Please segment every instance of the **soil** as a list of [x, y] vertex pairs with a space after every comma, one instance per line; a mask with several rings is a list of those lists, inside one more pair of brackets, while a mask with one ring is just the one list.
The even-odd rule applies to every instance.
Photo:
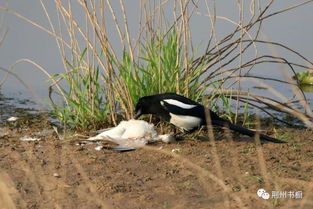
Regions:
[[[236, 135], [230, 137], [219, 130], [215, 132], [215, 141], [209, 140], [205, 136], [200, 139], [190, 135], [186, 136], [184, 140], [171, 144], [157, 143], [129, 152], [120, 152], [104, 149], [98, 151], [94, 149], [98, 144], [77, 145], [76, 136], [69, 140], [60, 140], [50, 125], [41, 123], [36, 125], [29, 124], [19, 127], [7, 125], [0, 129], [0, 209], [13, 208], [45, 209], [60, 208], [72, 209], [81, 208], [91, 209], [110, 208], [130, 209], [149, 208], [247, 208], [297, 208], [309, 209], [313, 208], [313, 160], [313, 131], [288, 128], [280, 128], [279, 132], [290, 140], [285, 144], [266, 143], [257, 146], [252, 138]], [[263, 199], [256, 194], [263, 187], [269, 194], [269, 200]], [[24, 136], [35, 136], [42, 140], [27, 142], [19, 140]], [[275, 193], [281, 195], [274, 198]]]

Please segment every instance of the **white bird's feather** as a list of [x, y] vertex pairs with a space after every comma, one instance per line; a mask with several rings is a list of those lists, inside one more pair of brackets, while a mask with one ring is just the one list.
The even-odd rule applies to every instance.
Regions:
[[108, 137], [114, 138], [121, 137], [122, 135], [125, 131], [125, 124], [123, 122], [125, 121], [122, 121], [119, 125], [115, 127], [101, 133], [93, 137], [91, 137], [87, 140], [99, 140], [104, 139]]
[[121, 137], [124, 138], [138, 139], [147, 138], [154, 138], [157, 136], [157, 132], [155, 131], [154, 126], [153, 124], [150, 124], [145, 121], [141, 120], [132, 120], [128, 121], [122, 121], [128, 124], [126, 124], [127, 127], [125, 131]]

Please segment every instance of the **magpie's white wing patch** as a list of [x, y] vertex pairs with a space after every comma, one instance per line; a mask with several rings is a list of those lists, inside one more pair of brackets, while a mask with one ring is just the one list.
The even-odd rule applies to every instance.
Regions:
[[[169, 104], [185, 109], [191, 109], [197, 106], [198, 105], [193, 105], [184, 103], [180, 101], [172, 99], [165, 99], [164, 101]], [[164, 103], [162, 100], [161, 103], [162, 107], [164, 104]]]

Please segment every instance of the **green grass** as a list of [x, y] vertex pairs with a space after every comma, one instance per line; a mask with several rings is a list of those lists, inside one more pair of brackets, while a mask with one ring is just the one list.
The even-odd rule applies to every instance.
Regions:
[[254, 144], [251, 144], [247, 146], [242, 150], [241, 149], [240, 154], [251, 154], [255, 153], [256, 149], [256, 148]]
[[301, 151], [304, 144], [305, 146], [305, 143], [303, 142], [293, 142], [291, 146], [288, 148], [295, 151]]
[[283, 130], [274, 128], [273, 127], [274, 137], [280, 139], [284, 141], [288, 141], [287, 142], [291, 140], [292, 138], [291, 134], [287, 132], [285, 131], [287, 130]]
[[264, 178], [258, 175], [249, 175], [244, 177], [247, 179], [251, 179], [261, 184], [262, 183], [264, 183]]
[[53, 79], [57, 78], [58, 79], [60, 78], [64, 80], [68, 87], [68, 89], [62, 89], [64, 97], [65, 104], [58, 104], [60, 105], [52, 104], [53, 109], [51, 112], [64, 126], [68, 126], [74, 128], [86, 128], [91, 126], [96, 129], [103, 121], [107, 121], [109, 110], [104, 98], [104, 88], [100, 85], [99, 76], [99, 67], [95, 68], [97, 69], [89, 68], [87, 69], [83, 67], [81, 63], [86, 53], [86, 48], [82, 54], [76, 65], [74, 65], [67, 61], [68, 66], [70, 70], [68, 73], [58, 74], [54, 75]]
[[[131, 59], [130, 54], [124, 50], [123, 55], [123, 59], [119, 60], [110, 55], [112, 62], [118, 71], [123, 83], [124, 83], [131, 98], [132, 104], [136, 103], [140, 97], [150, 95], [168, 92], [174, 92], [185, 95], [188, 94], [190, 99], [199, 100], [206, 88], [201, 86], [199, 81], [200, 79], [201, 66], [195, 69], [184, 69], [184, 51], [182, 41], [174, 30], [164, 35], [155, 39], [143, 42], [137, 62], [132, 62]], [[188, 66], [192, 64], [193, 58], [192, 56], [188, 58]]]

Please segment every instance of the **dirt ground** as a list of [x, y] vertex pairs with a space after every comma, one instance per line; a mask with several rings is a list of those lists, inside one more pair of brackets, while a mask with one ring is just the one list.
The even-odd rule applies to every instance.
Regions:
[[[280, 129], [279, 132], [290, 138], [288, 143], [284, 144], [265, 143], [261, 146], [256, 146], [252, 138], [237, 135], [233, 135], [233, 140], [217, 131], [215, 141], [195, 139], [188, 137], [176, 143], [169, 144], [157, 143], [131, 152], [120, 152], [103, 149], [99, 151], [95, 150], [96, 144], [82, 146], [73, 141], [61, 141], [49, 126], [38, 128], [25, 126], [19, 128], [9, 127], [0, 129], [0, 209], [13, 208], [45, 209], [56, 208], [69, 209], [84, 208], [88, 209], [113, 208], [127, 209], [170, 208], [251, 208], [255, 209], [268, 208], [313, 208], [313, 131], [293, 129]], [[24, 136], [35, 136], [42, 140], [33, 142], [26, 142], [19, 139]], [[257, 191], [263, 187], [270, 196], [267, 200], [258, 196]]]

